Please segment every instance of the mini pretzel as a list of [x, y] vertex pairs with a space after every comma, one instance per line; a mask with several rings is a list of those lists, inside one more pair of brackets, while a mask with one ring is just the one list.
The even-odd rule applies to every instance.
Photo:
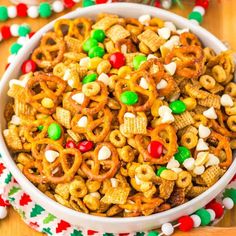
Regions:
[[[81, 168], [88, 178], [92, 180], [97, 180], [101, 182], [105, 180], [113, 177], [117, 171], [119, 166], [119, 160], [117, 151], [115, 147], [110, 143], [108, 143], [104, 142], [97, 145], [96, 149], [92, 152], [88, 152], [83, 154], [83, 162]], [[98, 158], [98, 153], [102, 146], [107, 146], [111, 151], [111, 155], [110, 159], [99, 161]], [[90, 168], [87, 163], [88, 159], [93, 161], [93, 164]]]
[[74, 27], [74, 32], [73, 32], [76, 38], [78, 38], [80, 40], [84, 40], [89, 36], [91, 29], [91, 21], [85, 18], [78, 18], [73, 21]]
[[181, 34], [180, 37], [180, 43], [184, 46], [201, 46], [201, 44], [198, 38], [193, 34], [189, 32], [185, 32]]
[[48, 32], [42, 37], [40, 45], [32, 54], [32, 60], [41, 68], [50, 68], [62, 61], [64, 52], [65, 52], [66, 46], [65, 48], [65, 43], [62, 38], [58, 37], [55, 32]]
[[[54, 113], [58, 104], [60, 103], [61, 99], [61, 95], [64, 91], [66, 87], [66, 82], [58, 77], [53, 75], [49, 75], [41, 73], [37, 73], [30, 79], [29, 80], [26, 86], [26, 90], [27, 100], [35, 109], [42, 113], [46, 114], [50, 114]], [[42, 106], [40, 102], [45, 97], [52, 99], [55, 105], [51, 108], [46, 108]], [[35, 88], [38, 86], [40, 86], [41, 91], [37, 92]]]
[[[83, 134], [87, 132], [87, 127], [79, 127], [77, 123], [78, 123], [78, 122], [84, 115], [80, 113], [81, 114], [75, 114], [71, 121], [71, 126], [73, 131], [80, 134]], [[93, 120], [91, 116], [89, 115], [87, 115], [88, 123], [89, 123]]]
[[226, 159], [225, 161], [220, 163], [219, 166], [222, 167], [227, 167], [231, 165], [232, 161], [232, 151], [230, 147], [229, 139], [213, 131], [209, 137], [210, 138], [217, 142], [218, 142], [216, 147], [213, 150], [213, 154], [216, 154], [214, 155], [219, 156], [222, 150], [223, 151], [224, 151], [226, 155]]
[[57, 36], [61, 37], [68, 36], [73, 36], [74, 30], [74, 25], [72, 20], [66, 19], [60, 19], [56, 21], [54, 25], [54, 30], [57, 35]]
[[170, 125], [168, 124], [161, 124], [151, 131], [151, 140], [154, 140], [159, 142], [163, 145], [166, 150], [166, 153], [161, 157], [157, 159], [156, 159], [151, 156], [150, 155], [147, 150], [147, 147], [144, 147], [143, 143], [143, 139], [142, 135], [137, 135], [135, 136], [135, 140], [137, 147], [138, 151], [142, 154], [145, 161], [149, 161], [155, 164], [166, 164], [172, 157], [176, 152], [177, 150], [177, 138], [175, 129]]
[[133, 53], [137, 52], [137, 49], [134, 43], [129, 39], [122, 39], [120, 40], [115, 43], [115, 47], [120, 51], [122, 51], [122, 47], [125, 46], [126, 48], [126, 53]]

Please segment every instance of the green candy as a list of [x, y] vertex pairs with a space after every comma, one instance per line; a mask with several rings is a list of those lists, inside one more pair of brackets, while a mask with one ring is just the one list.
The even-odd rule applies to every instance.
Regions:
[[21, 49], [22, 45], [18, 44], [19, 43], [15, 43], [11, 46], [10, 51], [10, 53], [13, 54], [17, 54], [20, 49]]
[[39, 9], [39, 15], [43, 18], [49, 18], [47, 17], [51, 16], [52, 12], [51, 7], [49, 3], [44, 2], [40, 4]]
[[36, 128], [40, 131], [42, 131], [44, 127], [45, 126], [41, 125]]
[[138, 55], [134, 57], [133, 62], [133, 66], [135, 70], [139, 69], [140, 65], [147, 60], [146, 56], [142, 55]]
[[230, 188], [231, 189], [226, 189], [223, 194], [224, 198], [228, 197], [232, 199], [235, 205], [236, 203], [236, 189]]
[[96, 46], [92, 48], [89, 50], [88, 56], [91, 58], [98, 57], [102, 58], [104, 56], [105, 52], [105, 51], [102, 47]]
[[84, 42], [82, 48], [83, 46], [83, 50], [86, 52], [89, 52], [90, 48], [91, 50], [92, 48], [97, 46], [98, 44], [97, 40], [93, 38], [90, 38], [88, 39]]
[[138, 102], [138, 96], [135, 92], [131, 91], [126, 91], [124, 92], [120, 95], [120, 99], [123, 104], [129, 105], [133, 105]]
[[8, 14], [7, 7], [4, 6], [0, 6], [0, 21], [6, 21], [8, 18]]
[[183, 164], [183, 162], [187, 159], [191, 157], [191, 155], [190, 150], [183, 146], [179, 146], [178, 148], [178, 152], [174, 155], [175, 159], [181, 164]]
[[83, 0], [82, 3], [82, 7], [86, 7], [90, 6], [95, 5], [95, 2], [91, 0]]
[[201, 226], [205, 226], [209, 224], [211, 220], [211, 216], [210, 214], [206, 209], [202, 208], [198, 210], [194, 213], [197, 215], [201, 218]]
[[104, 30], [98, 29], [94, 30], [93, 30], [91, 34], [91, 38], [92, 38], [98, 41], [99, 42], [103, 42], [105, 38], [105, 34]]
[[62, 131], [61, 132], [61, 128], [57, 123], [53, 123], [49, 125], [47, 133], [48, 133], [49, 138], [53, 140], [57, 140], [60, 139]]
[[23, 25], [19, 26], [18, 32], [19, 36], [23, 36], [23, 37], [29, 34], [30, 32], [30, 27], [26, 25]]
[[93, 73], [88, 75], [87, 75], [83, 78], [82, 83], [85, 84], [95, 81], [97, 78], [97, 74]]
[[198, 12], [191, 12], [188, 17], [188, 19], [192, 20], [191, 19], [197, 20], [199, 23], [202, 23], [203, 19], [202, 15]]
[[148, 231], [148, 236], [159, 236], [159, 233], [156, 231], [150, 231], [149, 233]]
[[166, 170], [168, 169], [164, 166], [160, 167], [157, 171], [157, 176], [159, 176], [160, 178], [161, 173], [165, 170]]
[[184, 112], [185, 110], [186, 112], [186, 107], [185, 103], [180, 100], [176, 100], [176, 101], [171, 102], [169, 105], [170, 108], [174, 114], [180, 114]]

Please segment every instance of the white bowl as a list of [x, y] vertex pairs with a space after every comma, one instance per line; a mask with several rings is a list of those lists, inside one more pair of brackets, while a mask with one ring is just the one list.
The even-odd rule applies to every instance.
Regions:
[[[13, 161], [3, 138], [2, 133], [5, 127], [5, 123], [3, 113], [7, 98], [8, 82], [19, 75], [22, 62], [28, 58], [35, 47], [37, 46], [42, 35], [53, 28], [53, 21], [37, 32], [27, 44], [27, 46], [21, 49], [16, 59], [6, 71], [0, 83], [0, 151], [3, 157], [4, 162], [15, 178], [20, 183], [22, 187], [32, 198], [36, 202], [44, 207], [48, 211], [56, 216], [65, 220], [74, 225], [95, 230], [116, 233], [140, 231], [149, 230], [160, 226], [161, 224], [175, 220], [179, 217], [187, 214], [191, 214], [198, 209], [204, 206], [223, 190], [235, 173], [236, 169], [236, 160], [234, 160], [231, 166], [220, 180], [213, 186], [202, 194], [190, 201], [184, 204], [164, 212], [147, 216], [128, 218], [113, 218], [93, 216], [88, 214], [80, 213], [65, 207], [50, 199], [36, 188], [21, 172]], [[196, 26], [186, 19], [169, 12], [156, 8], [139, 4], [121, 3], [111, 3], [113, 4], [98, 5], [82, 9], [80, 8], [62, 17], [65, 18], [74, 18], [83, 16], [88, 17], [93, 17], [102, 12], [114, 13], [126, 17], [133, 17], [137, 18], [143, 14], [148, 14], [166, 20], [174, 22], [179, 28], [188, 28], [200, 38], [204, 45], [212, 48], [218, 53], [227, 49], [221, 41], [200, 26]]]

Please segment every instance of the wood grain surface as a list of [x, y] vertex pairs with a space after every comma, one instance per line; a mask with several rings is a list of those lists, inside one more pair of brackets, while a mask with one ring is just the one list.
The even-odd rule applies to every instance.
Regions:
[[[236, 34], [236, 0], [211, 0], [209, 9], [204, 17], [204, 21], [202, 26], [206, 28], [220, 39], [226, 42], [230, 45], [233, 50], [236, 50], [236, 42], [235, 38]], [[213, 227], [207, 227], [196, 229], [186, 234], [176, 231], [177, 236], [185, 235], [200, 236], [198, 235], [207, 236], [213, 235], [216, 236], [224, 236], [222, 235], [232, 236], [236, 234], [236, 207], [232, 210], [227, 212], [224, 218], [217, 226]], [[10, 209], [8, 217], [0, 222], [0, 236], [42, 236], [43, 234], [36, 232], [30, 228], [22, 221], [17, 213]], [[35, 31], [53, 19], [59, 16], [59, 14], [54, 14], [53, 16], [47, 19], [39, 19], [35, 20], [27, 18], [19, 19], [19, 18], [10, 20], [5, 23], [0, 23], [0, 27], [5, 24], [10, 25], [14, 23], [22, 24], [23, 23], [29, 23], [33, 31]], [[0, 76], [4, 73], [6, 63], [9, 52], [9, 47], [14, 41], [14, 39], [10, 39], [0, 43], [1, 62], [0, 65]], [[183, 0], [185, 7], [184, 11], [175, 7], [170, 10], [185, 17], [190, 13], [193, 6], [193, 1], [187, 0]], [[0, 0], [0, 5], [6, 5], [10, 3], [5, 0]]]

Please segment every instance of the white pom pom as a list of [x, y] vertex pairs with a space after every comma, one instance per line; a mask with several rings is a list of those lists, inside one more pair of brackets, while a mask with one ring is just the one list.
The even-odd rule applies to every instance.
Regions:
[[25, 37], [19, 37], [17, 41], [18, 44], [23, 45], [29, 40], [29, 37], [27, 36]]
[[53, 1], [52, 7], [53, 11], [57, 13], [59, 13], [63, 11], [64, 10], [64, 6], [62, 1], [55, 1], [54, 3]]
[[192, 219], [194, 223], [194, 227], [196, 228], [200, 226], [201, 224], [201, 218], [197, 215], [194, 214], [190, 216]]
[[198, 12], [203, 16], [205, 13], [205, 9], [201, 6], [195, 6], [192, 11], [194, 12]]
[[211, 218], [211, 221], [214, 221], [216, 216], [216, 215], [215, 211], [211, 209], [207, 209], [207, 210], [210, 214]]
[[9, 6], [7, 9], [8, 13], [8, 17], [11, 18], [15, 18], [17, 15], [17, 11], [15, 6]]
[[15, 24], [14, 24], [10, 26], [10, 31], [12, 35], [12, 36], [16, 37], [20, 35], [18, 33], [19, 25]]
[[0, 219], [4, 219], [7, 215], [7, 208], [3, 206], [0, 206]]
[[39, 15], [38, 7], [36, 6], [30, 6], [27, 11], [28, 16], [31, 18], [37, 18]]
[[174, 228], [171, 223], [166, 223], [162, 225], [161, 228], [161, 229], [165, 236], [166, 235], [169, 236], [167, 235], [172, 235], [174, 231]]
[[223, 202], [224, 207], [229, 210], [233, 208], [234, 207], [234, 203], [232, 199], [228, 197], [226, 197], [225, 199], [224, 197], [222, 204]]

